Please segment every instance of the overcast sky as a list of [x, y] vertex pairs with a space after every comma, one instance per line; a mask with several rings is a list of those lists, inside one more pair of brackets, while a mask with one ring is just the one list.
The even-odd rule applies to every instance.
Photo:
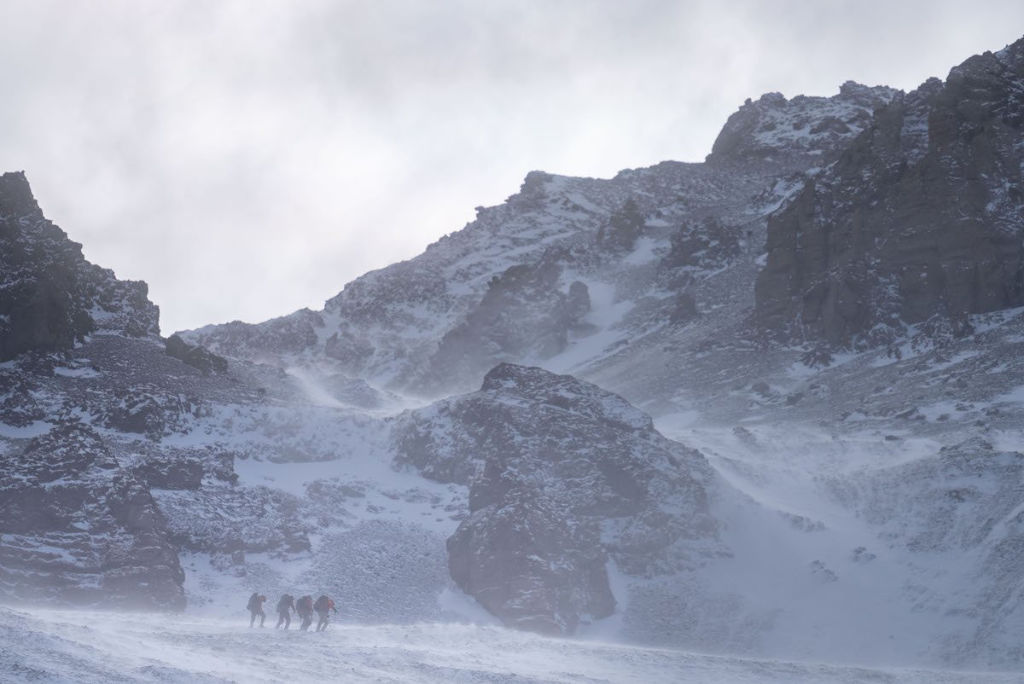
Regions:
[[528, 170], [601, 177], [666, 160], [701, 161], [727, 117], [745, 100], [763, 93], [833, 95], [847, 79], [910, 89], [984, 49], [996, 50], [1024, 35], [1024, 1], [887, 1], [447, 0], [341, 2], [282, 0], [276, 2], [0, 0], [0, 170], [25, 170], [44, 212], [84, 247], [86, 257], [126, 278], [147, 280], [165, 332], [235, 319], [257, 322], [307, 306], [316, 309], [359, 274], [420, 253], [426, 245], [472, 220], [474, 206], [497, 204], [516, 191]]

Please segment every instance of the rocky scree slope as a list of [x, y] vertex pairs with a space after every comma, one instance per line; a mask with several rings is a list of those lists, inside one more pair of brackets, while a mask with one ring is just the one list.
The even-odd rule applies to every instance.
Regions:
[[448, 539], [448, 564], [455, 583], [509, 625], [552, 634], [572, 634], [581, 621], [608, 617], [617, 605], [606, 574], [609, 561], [628, 575], [647, 577], [670, 575], [699, 566], [702, 557], [724, 552], [716, 540], [716, 524], [707, 502], [717, 483], [701, 454], [664, 438], [654, 429], [650, 418], [615, 395], [569, 376], [552, 374], [539, 368], [502, 364], [489, 371], [480, 390], [398, 416], [393, 432], [396, 464], [412, 466], [431, 479], [469, 486], [469, 515]]

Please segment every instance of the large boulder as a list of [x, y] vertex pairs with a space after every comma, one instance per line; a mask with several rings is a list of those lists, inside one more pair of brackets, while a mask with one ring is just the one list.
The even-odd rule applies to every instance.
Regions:
[[581, 621], [608, 616], [616, 607], [606, 571], [609, 560], [628, 575], [647, 576], [675, 573], [698, 564], [702, 550], [715, 541], [716, 525], [707, 506], [713, 476], [701, 454], [664, 438], [653, 427], [650, 418], [615, 395], [570, 376], [553, 374], [538, 368], [501, 364], [487, 373], [481, 390], [402, 415], [395, 426], [396, 464], [413, 466], [429, 478], [469, 485], [469, 516], [448, 540], [449, 568], [457, 584], [508, 625], [554, 634], [571, 634]]
[[226, 373], [228, 366], [227, 360], [198, 345], [192, 345], [184, 341], [180, 336], [175, 334], [168, 338], [165, 342], [165, 350], [168, 355], [178, 359], [208, 375], [212, 373]]

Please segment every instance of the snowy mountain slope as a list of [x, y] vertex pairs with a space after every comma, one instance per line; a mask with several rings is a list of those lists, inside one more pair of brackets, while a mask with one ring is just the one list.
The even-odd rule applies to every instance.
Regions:
[[[377, 612], [381, 619], [441, 617], [435, 598], [449, 587], [443, 564], [443, 537], [424, 530], [463, 511], [465, 494], [459, 490], [392, 475], [385, 450], [386, 428], [371, 416], [350, 409], [301, 373], [225, 360], [159, 342], [155, 307], [144, 298], [145, 284], [123, 285], [141, 298], [91, 299], [96, 291], [120, 291], [111, 273], [82, 261], [80, 249], [41, 215], [22, 174], [5, 174], [1, 183], [7, 259], [22, 258], [20, 270], [5, 270], [7, 301], [51, 277], [62, 286], [53, 309], [32, 309], [46, 321], [71, 325], [89, 304], [81, 329], [40, 328], [44, 334], [17, 338], [30, 345], [0, 367], [0, 470], [4, 474], [0, 502], [0, 597], [10, 602], [178, 608], [215, 602], [194, 580], [219, 574], [235, 579], [246, 574], [246, 554], [274, 561], [297, 559], [289, 568], [287, 582], [304, 573], [315, 586], [341, 591], [331, 577], [338, 568], [315, 554], [323, 537], [357, 538], [364, 521], [370, 536], [406, 547], [408, 540], [425, 535], [439, 569], [419, 605], [408, 595]], [[284, 485], [282, 479], [300, 466], [273, 468], [273, 463], [328, 462], [351, 464], [315, 472], [316, 486]], [[332, 390], [361, 404], [391, 401], [357, 382], [329, 378]], [[422, 569], [423, 555], [395, 557], [414, 575]], [[143, 334], [116, 321], [149, 320]], [[354, 587], [372, 607], [370, 585]]]
[[0, 676], [11, 682], [210, 682], [346, 681], [403, 683], [448, 681], [474, 683], [513, 681], [535, 684], [586, 682], [643, 682], [673, 684], [684, 680], [726, 684], [746, 682], [819, 684], [865, 682], [949, 684], [1019, 682], [1019, 675], [1011, 674], [861, 667], [775, 660], [757, 660], [593, 642], [550, 639], [493, 627], [432, 624], [397, 626], [333, 625], [323, 634], [248, 629], [242, 616], [233, 620], [104, 612], [43, 611], [30, 613], [0, 608], [0, 636], [6, 647], [0, 655]]
[[[829, 159], [867, 123], [872, 108], [892, 98], [893, 90], [848, 84], [833, 98], [781, 98], [745, 107], [721, 136], [734, 142], [722, 144], [707, 164], [663, 163], [648, 169], [625, 171], [608, 180], [569, 178], [532, 171], [518, 192], [500, 206], [479, 209], [477, 220], [434, 244], [418, 257], [357, 278], [318, 312], [303, 311], [255, 326], [234, 323], [182, 333], [183, 337], [220, 354], [288, 366], [301, 364], [363, 378], [372, 384], [427, 396], [475, 388], [485, 372], [500, 361], [535, 362], [582, 347], [589, 358], [668, 320], [680, 321], [721, 304], [713, 290], [701, 289], [702, 280], [736, 261], [746, 271], [763, 243], [764, 215], [777, 208], [801, 182], [789, 176]], [[746, 146], [780, 151], [779, 158], [738, 163]], [[819, 121], [840, 122], [817, 134], [801, 130]], [[764, 138], [766, 128], [790, 130], [786, 137]], [[800, 142], [800, 154], [782, 155], [796, 137]]]
[[[303, 394], [306, 387], [289, 375], [253, 375], [234, 367], [225, 375], [207, 375], [169, 356], [154, 343], [96, 335], [64, 357], [44, 357], [49, 375], [12, 365], [0, 371], [25, 385], [40, 411], [26, 426], [0, 425], [5, 494], [0, 506], [0, 589], [5, 600], [100, 605], [136, 603], [214, 608], [252, 590], [283, 591], [301, 582], [312, 592], [328, 589], [356, 605], [368, 619], [391, 620], [439, 619], [445, 614], [437, 599], [450, 587], [444, 560], [444, 540], [465, 513], [466, 488], [433, 483], [391, 470], [387, 427], [375, 418], [335, 406], [321, 406]], [[102, 510], [80, 505], [94, 498], [117, 514], [116, 482], [129, 482], [134, 504], [124, 523], [145, 526], [172, 561], [166, 574], [139, 532], [127, 546], [129, 566], [144, 571], [137, 585], [112, 590], [115, 564], [101, 554], [100, 533], [108, 524]], [[62, 437], [85, 434], [98, 460], [77, 463], [90, 453]], [[390, 588], [391, 602], [381, 600], [378, 592], [401, 576], [407, 594]], [[434, 557], [430, 573], [423, 560]], [[66, 452], [68, 466], [56, 460]], [[170, 591], [175, 601], [159, 598]], [[140, 505], [153, 514], [147, 520]]]
[[[860, 662], [884, 656], [888, 662], [969, 662], [988, 667], [1019, 667], [1019, 652], [1014, 639], [1020, 620], [1019, 580], [1022, 569], [1014, 515], [1024, 499], [1024, 482], [1017, 467], [1024, 442], [1019, 344], [1022, 339], [1020, 310], [970, 318], [976, 334], [934, 347], [934, 334], [923, 335], [921, 348], [908, 343], [897, 358], [881, 350], [834, 358], [831, 367], [814, 369], [800, 364], [795, 350], [784, 372], [766, 372], [733, 386], [734, 376], [704, 377], [708, 393], [689, 410], [660, 416], [655, 423], [665, 435], [700, 449], [720, 476], [759, 504], [770, 516], [718, 509], [714, 514], [722, 523], [722, 542], [735, 551], [735, 558], [710, 566], [704, 589], [695, 596], [680, 595], [675, 611], [698, 611], [700, 630], [716, 630], [738, 650]], [[726, 593], [733, 613], [723, 624], [697, 608], [713, 593]]]
[[[944, 85], [934, 80], [911, 95], [847, 84], [835, 98], [764, 98], [740, 108], [705, 164], [665, 163], [598, 181], [530, 173], [519, 193], [413, 259], [353, 281], [320, 312], [303, 311], [262, 324], [213, 326], [182, 335], [194, 348], [159, 343], [154, 322], [141, 337], [120, 325], [70, 331], [55, 354], [45, 335], [0, 366], [0, 459], [15, 497], [56, 489], [44, 480], [69, 451], [31, 444], [85, 433], [98, 455], [62, 486], [117, 508], [111, 480], [130, 481], [143, 510], [156, 509], [148, 541], [130, 542], [127, 568], [155, 567], [171, 547], [185, 578], [164, 562], [163, 583], [140, 583], [133, 595], [151, 598], [166, 589], [187, 600], [187, 618], [236, 616], [248, 593], [332, 593], [357, 622], [406, 624], [442, 620], [495, 621], [480, 606], [525, 626], [577, 623], [581, 635], [658, 646], [803, 660], [1020, 669], [1024, 654], [1013, 642], [1021, 624], [1019, 507], [1024, 504], [1019, 463], [1024, 439], [1024, 309], [906, 319], [884, 346], [840, 347], [764, 338], [758, 325], [755, 282], [785, 263], [784, 252], [765, 254], [769, 228], [800, 215], [808, 191], [820, 198], [842, 178], [856, 215], [890, 211], [902, 195], [874, 210], [852, 171], [877, 162], [889, 173], [949, 163], [988, 169], [976, 180], [988, 191], [1002, 178], [1012, 201], [1016, 92], [993, 64], [1017, 54], [1011, 50], [969, 62]], [[14, 530], [21, 515], [0, 514], [4, 600], [68, 601], [52, 591], [96, 570], [70, 561], [93, 525], [117, 517], [93, 505], [85, 527], [55, 503], [45, 529]], [[714, 663], [736, 678], [889, 679], [946, 676], [705, 658], [676, 652], [642, 651], [684, 669]], [[1015, 229], [1014, 203], [996, 203], [973, 227]], [[188, 678], [162, 663], [127, 661], [128, 678]], [[114, 297], [109, 320], [156, 309]], [[976, 147], [939, 112], [979, 124]], [[216, 628], [180, 637], [188, 644], [231, 642]], [[544, 664], [527, 674], [543, 681], [573, 678]], [[133, 636], [145, 643], [161, 633], [144, 616]], [[401, 655], [413, 678], [442, 672]], [[8, 581], [21, 562], [45, 582]], [[892, 188], [883, 173], [866, 185], [887, 197]], [[879, 137], [898, 141], [891, 160], [876, 144]], [[465, 678], [502, 680], [488, 665]], [[910, 240], [901, 258], [931, 252]], [[88, 656], [82, 671], [109, 673]], [[533, 642], [548, 659], [557, 643]], [[943, 139], [948, 159], [931, 149]]]

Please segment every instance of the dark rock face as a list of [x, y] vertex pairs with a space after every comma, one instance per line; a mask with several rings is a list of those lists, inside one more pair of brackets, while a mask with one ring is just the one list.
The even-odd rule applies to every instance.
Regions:
[[661, 267], [668, 269], [678, 269], [682, 268], [705, 269], [720, 268], [739, 254], [741, 237], [738, 228], [724, 225], [713, 217], [707, 217], [700, 224], [684, 223], [670, 236], [670, 252], [661, 260]]
[[149, 487], [174, 490], [198, 490], [201, 486], [205, 470], [202, 462], [195, 458], [186, 458], [164, 459], [150, 458], [135, 467], [134, 471]]
[[9, 425], [17, 427], [24, 427], [44, 418], [46, 413], [33, 394], [33, 386], [29, 380], [14, 373], [0, 373], [0, 388], [3, 398], [0, 402], [0, 419]]
[[32, 440], [20, 454], [0, 461], [0, 594], [7, 599], [113, 607], [184, 608], [183, 572], [168, 537], [164, 519], [145, 484], [121, 464], [98, 435], [83, 424], [61, 424], [42, 437]]
[[198, 415], [200, 411], [200, 401], [157, 386], [138, 385], [123, 388], [116, 403], [106, 402], [100, 410], [100, 417], [104, 425], [122, 432], [141, 434], [155, 440], [171, 432], [173, 428], [180, 428], [180, 424]]
[[914, 92], [898, 96], [876, 113], [870, 125], [828, 171], [809, 180], [797, 199], [768, 222], [768, 261], [756, 284], [756, 318], [761, 326], [785, 337], [822, 339], [833, 345], [885, 343], [909, 325], [940, 315], [956, 324], [968, 315], [1024, 305], [1024, 196], [1022, 176], [1024, 121], [1021, 93], [1024, 88], [1024, 40], [997, 54], [984, 53], [953, 69], [945, 83], [933, 79]]
[[599, 229], [597, 236], [598, 245], [605, 250], [614, 254], [628, 252], [632, 250], [644, 229], [646, 221], [643, 213], [634, 199], [630, 197], [621, 208], [610, 216], [607, 224]]
[[135, 337], [158, 336], [158, 308], [147, 299], [146, 283], [116, 280], [112, 271], [95, 266], [84, 259], [80, 245], [70, 241], [62, 230], [45, 219], [34, 199], [24, 175], [20, 173], [5, 173], [0, 178], [0, 295], [0, 360], [7, 360], [27, 351], [58, 351], [70, 348], [75, 342], [91, 332], [106, 332]]
[[211, 352], [200, 346], [187, 344], [179, 335], [173, 335], [165, 341], [165, 352], [171, 356], [177, 358], [207, 374], [214, 373], [227, 373], [228, 364], [226, 359]]
[[519, 487], [505, 493], [496, 505], [472, 515], [447, 541], [450, 577], [465, 591], [511, 626], [545, 634], [572, 634], [577, 627], [582, 613], [598, 619], [610, 615], [616, 606], [606, 573], [607, 553], [601, 546], [598, 525], [594, 522], [576, 530], [553, 502], [527, 488]]
[[715, 527], [707, 507], [711, 470], [699, 453], [660, 437], [648, 417], [620, 398], [570, 376], [555, 375], [541, 369], [501, 364], [488, 373], [480, 391], [401, 416], [395, 429], [396, 463], [413, 465], [429, 478], [468, 484], [470, 516], [448, 540], [449, 566], [454, 581], [507, 624], [551, 634], [571, 634], [582, 619], [608, 616], [615, 606], [605, 567], [610, 558], [626, 573], [649, 576], [675, 572], [686, 566], [694, 548], [715, 538]]

